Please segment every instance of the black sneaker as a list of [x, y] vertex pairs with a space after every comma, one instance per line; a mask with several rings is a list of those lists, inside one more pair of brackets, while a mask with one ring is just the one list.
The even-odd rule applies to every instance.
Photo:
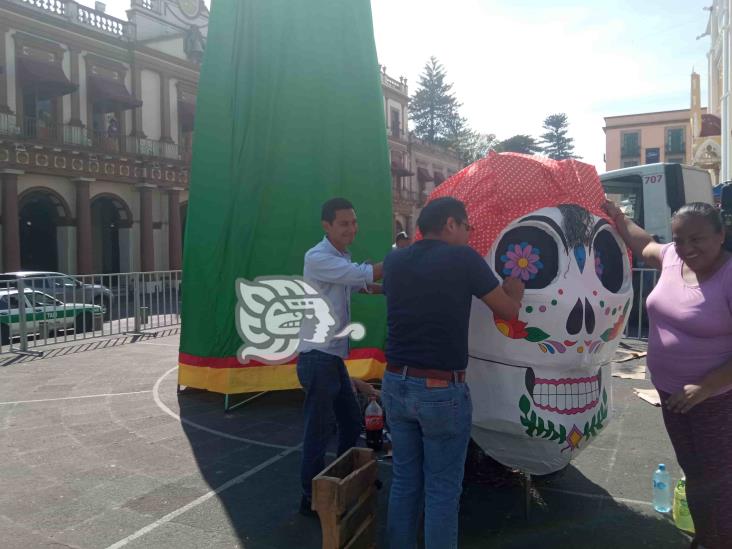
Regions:
[[317, 517], [317, 513], [312, 509], [312, 503], [311, 499], [304, 495], [303, 495], [300, 502], [299, 513], [304, 516], [309, 517]]

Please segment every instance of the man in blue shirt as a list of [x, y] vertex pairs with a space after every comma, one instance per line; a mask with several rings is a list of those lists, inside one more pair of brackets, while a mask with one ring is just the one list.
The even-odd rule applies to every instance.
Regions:
[[[343, 337], [320, 343], [301, 341], [296, 374], [306, 393], [304, 406], [305, 424], [301, 478], [303, 494], [299, 511], [305, 515], [315, 515], [311, 508], [312, 480], [324, 467], [324, 459], [327, 443], [337, 423], [338, 429], [338, 455], [355, 445], [360, 434], [361, 415], [344, 362], [349, 350], [348, 337]], [[382, 264], [355, 264], [346, 248], [354, 241], [358, 228], [356, 215], [351, 202], [342, 198], [333, 198], [322, 206], [321, 221], [325, 234], [324, 239], [305, 254], [303, 278], [330, 302], [335, 323], [331, 333], [340, 333], [350, 322], [350, 297], [352, 292], [366, 289], [382, 276]]]
[[413, 549], [416, 545], [420, 501], [424, 498], [425, 512], [425, 549], [457, 548], [458, 530], [458, 511], [466, 454], [471, 430], [472, 406], [464, 375], [468, 360], [468, 330], [471, 304], [473, 295], [483, 301], [499, 318], [512, 319], [518, 317], [524, 286], [518, 279], [508, 278], [502, 285], [482, 257], [467, 245], [471, 228], [463, 202], [444, 196], [431, 202], [421, 212], [417, 223], [424, 238], [407, 248], [391, 252], [385, 260], [383, 289], [387, 299], [388, 333], [386, 351], [387, 367], [382, 386], [382, 398], [388, 418], [393, 444], [393, 471], [388, 513], [387, 538], [393, 549]]

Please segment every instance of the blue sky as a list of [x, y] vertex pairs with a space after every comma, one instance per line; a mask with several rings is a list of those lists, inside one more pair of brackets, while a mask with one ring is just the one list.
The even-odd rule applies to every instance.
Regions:
[[554, 112], [567, 112], [578, 154], [604, 172], [604, 116], [689, 107], [690, 74], [693, 67], [702, 75], [702, 103], [706, 103], [706, 55], [709, 39], [695, 40], [705, 30], [708, 12], [702, 10], [705, 0], [661, 0], [597, 2], [566, 0], [547, 2], [528, 0], [455, 0], [446, 11], [444, 1], [372, 0], [376, 40], [380, 58], [390, 75], [405, 75], [413, 86], [428, 56], [435, 55], [443, 63], [467, 118], [476, 130], [504, 138], [517, 133], [540, 134], [543, 117]]
[[[702, 75], [702, 102], [706, 105], [706, 91], [708, 38], [696, 39], [705, 30], [708, 14], [703, 8], [710, 0], [617, 0], [613, 1], [557, 0], [550, 2], [534, 0], [418, 0], [372, 0], [375, 36], [379, 58], [391, 76], [407, 76], [412, 94], [423, 66], [432, 54], [444, 64], [466, 117], [475, 130], [505, 138], [518, 133], [541, 134], [541, 122], [548, 113], [567, 112], [570, 123], [570, 134], [575, 140], [577, 153], [604, 172], [604, 116], [684, 108], [689, 106], [690, 75], [693, 67]], [[130, 0], [108, 0], [108, 13], [123, 17]], [[92, 6], [91, 0], [81, 1]]]

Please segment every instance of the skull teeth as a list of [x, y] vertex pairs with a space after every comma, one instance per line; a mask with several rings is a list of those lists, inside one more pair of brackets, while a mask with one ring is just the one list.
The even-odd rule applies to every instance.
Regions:
[[565, 414], [571, 414], [578, 413], [596, 406], [599, 401], [600, 393], [600, 384], [598, 378], [593, 378], [589, 381], [557, 383], [549, 383], [544, 380], [537, 380], [533, 388], [532, 397], [535, 405], [542, 409]]

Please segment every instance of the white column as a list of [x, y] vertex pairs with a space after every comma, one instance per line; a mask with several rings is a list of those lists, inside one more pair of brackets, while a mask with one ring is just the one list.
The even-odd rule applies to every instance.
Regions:
[[721, 14], [722, 62], [721, 118], [721, 128], [722, 154], [720, 175], [721, 181], [729, 181], [730, 139], [729, 132], [730, 128], [729, 119], [729, 94], [730, 86], [729, 81], [730, 77], [729, 68], [730, 47], [729, 28], [729, 22], [730, 4], [732, 0], [728, 0], [724, 4], [723, 13]]
[[57, 226], [57, 246], [58, 268], [61, 273], [76, 274], [76, 232], [74, 226]]
[[135, 270], [135, 264], [133, 260], [133, 243], [137, 241], [133, 236], [133, 232], [132, 228], [119, 228], [119, 242], [120, 264], [120, 272], [131, 272]]

